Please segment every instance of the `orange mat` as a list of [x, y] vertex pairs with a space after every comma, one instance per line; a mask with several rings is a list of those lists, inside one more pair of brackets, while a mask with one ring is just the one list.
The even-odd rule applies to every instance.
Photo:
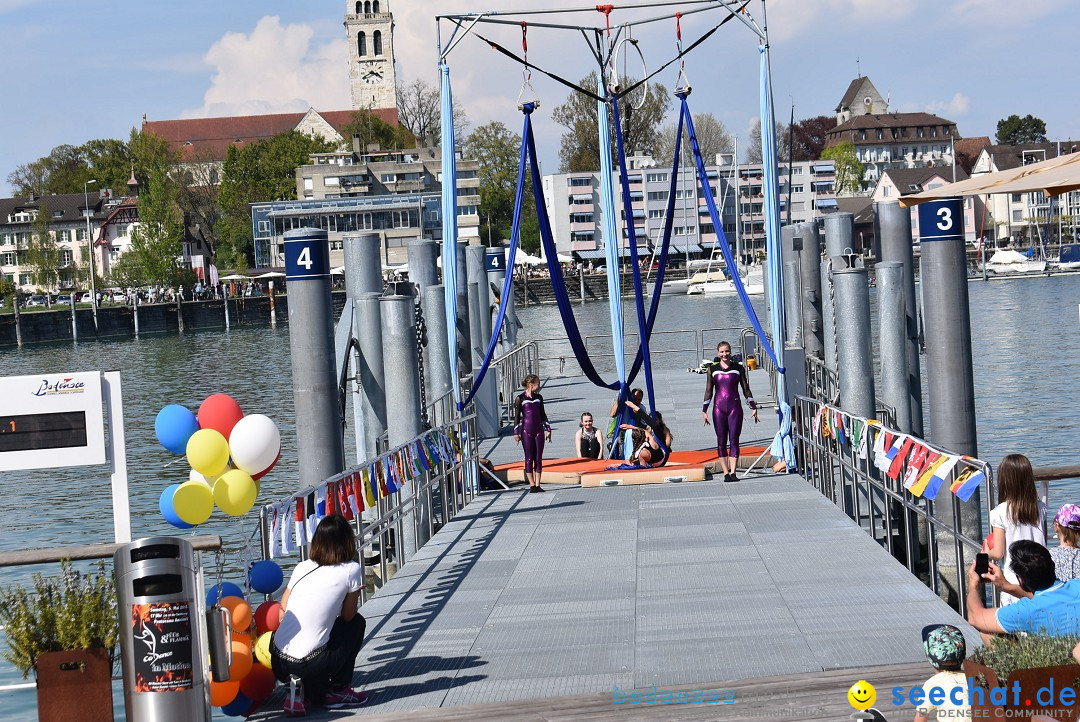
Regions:
[[[687, 476], [687, 480], [704, 480], [706, 466], [718, 460], [715, 449], [674, 451], [667, 465], [656, 469], [628, 470], [605, 472], [607, 468], [621, 462], [620, 460], [576, 458], [568, 458], [544, 460], [541, 483], [556, 484], [583, 484], [587, 481], [595, 482], [599, 476], [606, 480], [628, 477], [639, 477], [643, 480], [637, 483], [663, 483], [663, 477], [676, 476]], [[495, 466], [495, 473], [506, 482], [524, 481], [524, 460]], [[764, 446], [743, 446], [742, 457], [753, 459], [766, 450]], [[653, 478], [657, 481], [644, 481], [644, 478]], [[621, 483], [634, 483], [626, 479]], [[587, 485], [600, 485], [598, 482]]]

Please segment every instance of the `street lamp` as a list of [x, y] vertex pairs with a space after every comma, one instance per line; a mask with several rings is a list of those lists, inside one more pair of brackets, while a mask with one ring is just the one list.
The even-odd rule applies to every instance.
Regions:
[[97, 183], [97, 179], [89, 179], [84, 184], [84, 200], [87, 237], [87, 243], [89, 255], [92, 310], [95, 328], [97, 330], [97, 316], [96, 277], [96, 271], [93, 253], [93, 246], [91, 226], [90, 221], [91, 211], [88, 201], [88, 185]]

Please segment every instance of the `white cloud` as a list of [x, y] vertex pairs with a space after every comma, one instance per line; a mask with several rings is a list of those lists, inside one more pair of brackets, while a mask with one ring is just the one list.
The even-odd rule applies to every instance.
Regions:
[[1012, 26], [1025, 26], [1060, 9], [1074, 4], [1067, 0], [1026, 0], [1023, 4], [1018, 4], [1012, 0], [961, 0], [955, 7], [955, 13], [964, 17], [965, 21], [995, 26], [1005, 24]]
[[907, 16], [916, 11], [918, 3], [914, 0], [899, 2], [895, 0], [820, 0], [814, 3], [803, 0], [777, 0], [768, 7], [768, 28], [771, 42], [786, 40], [815, 31], [820, 31], [819, 25], [826, 24], [833, 27], [839, 24], [850, 24], [853, 20], [867, 28], [878, 22], [896, 20]]
[[943, 114], [950, 119], [954, 117], [966, 115], [970, 109], [970, 98], [961, 92], [957, 92], [949, 101], [945, 102], [937, 101], [927, 104], [925, 108], [926, 112], [937, 114]]
[[181, 117], [203, 117], [303, 111], [310, 107], [323, 110], [342, 110], [351, 107], [348, 78], [348, 53], [345, 38], [313, 45], [314, 29], [306, 24], [282, 25], [278, 16], [268, 16], [260, 19], [250, 34], [227, 33], [211, 47], [203, 57], [205, 63], [215, 68], [201, 108], [185, 111]]

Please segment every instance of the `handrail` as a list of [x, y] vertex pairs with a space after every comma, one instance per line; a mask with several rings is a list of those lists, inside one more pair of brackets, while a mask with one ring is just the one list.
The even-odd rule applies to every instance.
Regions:
[[522, 387], [523, 378], [532, 373], [539, 373], [539, 346], [536, 340], [520, 344], [506, 353], [493, 360], [492, 367], [497, 370], [498, 398], [501, 421], [512, 424], [514, 412], [513, 407], [515, 397]]
[[[0, 552], [0, 567], [19, 566], [58, 562], [66, 560], [110, 559], [125, 544], [111, 543], [103, 544], [64, 546], [30, 549], [8, 552]], [[222, 547], [221, 537], [213, 535], [186, 537], [196, 551], [211, 551]]]

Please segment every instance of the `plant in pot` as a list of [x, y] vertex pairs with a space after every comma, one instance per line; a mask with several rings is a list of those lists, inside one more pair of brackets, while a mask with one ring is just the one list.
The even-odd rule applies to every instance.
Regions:
[[18, 586], [0, 591], [0, 625], [3, 625], [9, 648], [3, 656], [27, 677], [32, 670], [36, 675], [39, 720], [113, 720], [111, 679], [118, 628], [115, 591], [111, 575], [106, 573], [104, 562], [98, 563], [94, 572], [82, 572], [72, 567], [71, 561], [63, 561], [59, 577], [47, 577], [35, 573], [31, 591]]
[[[1003, 707], [1007, 710], [1024, 710], [1025, 715], [1040, 712], [1062, 722], [1080, 721], [1080, 667], [1071, 654], [1080, 639], [1074, 636], [1057, 637], [1039, 634], [1022, 636], [1007, 636], [995, 638], [992, 644], [978, 648], [964, 664], [965, 672], [985, 689], [983, 709]], [[992, 699], [988, 692], [994, 687], [1004, 687], [1008, 692]], [[1061, 689], [1073, 688], [1074, 693], [1063, 702]], [[1014, 683], [1018, 686], [1019, 692], [1014, 692]]]

